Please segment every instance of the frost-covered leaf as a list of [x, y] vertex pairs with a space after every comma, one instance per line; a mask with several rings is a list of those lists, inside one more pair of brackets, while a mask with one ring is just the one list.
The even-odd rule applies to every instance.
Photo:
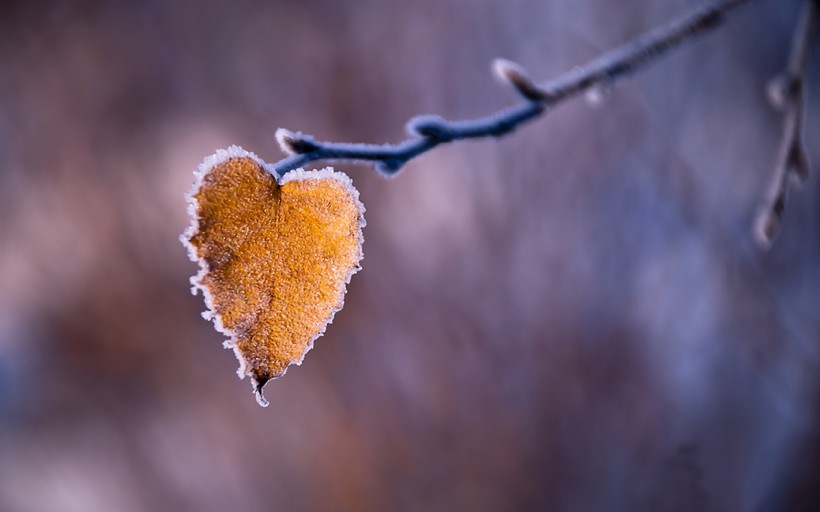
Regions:
[[360, 266], [364, 209], [348, 175], [328, 169], [317, 171], [293, 170], [278, 181], [257, 156], [234, 146], [209, 157], [199, 166], [193, 188], [188, 197], [192, 224], [181, 237], [192, 260], [200, 264], [200, 272], [191, 279], [194, 293], [202, 290], [208, 310], [202, 315], [214, 321], [217, 330], [230, 337], [225, 346], [233, 349], [240, 362], [239, 376], [250, 376], [259, 404], [268, 405], [260, 390], [268, 380], [283, 375], [291, 363], [299, 364], [342, 306], [347, 283]]

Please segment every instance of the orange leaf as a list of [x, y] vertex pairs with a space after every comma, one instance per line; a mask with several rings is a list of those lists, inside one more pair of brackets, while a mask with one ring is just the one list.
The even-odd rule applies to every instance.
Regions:
[[260, 405], [268, 405], [260, 390], [267, 381], [283, 375], [291, 363], [299, 364], [342, 306], [347, 283], [360, 266], [364, 208], [348, 176], [330, 169], [318, 171], [293, 170], [278, 181], [257, 156], [234, 145], [206, 159], [198, 169], [194, 186], [188, 197], [192, 224], [181, 237], [192, 260], [199, 263], [200, 272], [191, 278], [192, 292], [202, 291], [208, 310], [202, 316], [213, 321], [217, 330], [230, 337], [225, 346], [233, 349], [240, 363], [239, 377], [249, 376]]

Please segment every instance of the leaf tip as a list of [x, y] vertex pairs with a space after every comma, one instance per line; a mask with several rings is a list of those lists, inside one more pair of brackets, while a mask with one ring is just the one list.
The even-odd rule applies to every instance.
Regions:
[[271, 379], [263, 377], [258, 379], [252, 379], [253, 393], [257, 402], [259, 406], [265, 408], [269, 406], [269, 401], [265, 397], [263, 391], [264, 385]]

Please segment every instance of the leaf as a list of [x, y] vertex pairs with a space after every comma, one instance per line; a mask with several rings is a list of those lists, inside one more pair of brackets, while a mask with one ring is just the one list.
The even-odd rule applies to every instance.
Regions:
[[283, 375], [290, 364], [299, 364], [342, 306], [347, 282], [360, 268], [364, 208], [349, 177], [330, 168], [317, 171], [293, 170], [277, 181], [273, 171], [255, 155], [234, 145], [205, 159], [196, 172], [196, 180], [188, 198], [192, 224], [181, 237], [192, 260], [199, 263], [200, 272], [191, 279], [193, 293], [202, 292], [208, 309], [202, 316], [213, 321], [217, 330], [230, 337], [224, 347], [233, 349], [240, 363], [239, 377], [250, 376], [259, 405], [268, 405], [261, 391], [266, 381]]

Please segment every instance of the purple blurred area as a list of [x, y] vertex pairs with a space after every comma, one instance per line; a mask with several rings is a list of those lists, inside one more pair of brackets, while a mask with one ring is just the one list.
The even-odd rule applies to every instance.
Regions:
[[[211, 325], [200, 317], [202, 298], [190, 296], [188, 278], [196, 269], [177, 238], [188, 223], [184, 194], [200, 161], [216, 149], [236, 143], [272, 162], [282, 157], [272, 137], [279, 126], [337, 141], [397, 142], [409, 117], [429, 112], [452, 118], [479, 117], [516, 101], [488, 72], [495, 56], [519, 61], [537, 78], [553, 77], [683, 12], [695, 0], [417, 0], [58, 1], [2, 2], [0, 22], [0, 511], [457, 511], [747, 511], [820, 510], [820, 181], [816, 175], [791, 195], [782, 233], [769, 253], [757, 250], [750, 235], [751, 219], [770, 179], [782, 118], [765, 102], [764, 83], [785, 67], [799, 0], [758, 1], [737, 13], [725, 26], [618, 85], [601, 107], [574, 99], [508, 138], [444, 146], [411, 163], [396, 179], [382, 179], [366, 166], [337, 165], [351, 175], [367, 208], [363, 268], [350, 285], [345, 306], [302, 364], [265, 388], [271, 407], [258, 408], [248, 383], [235, 378], [237, 363]], [[813, 162], [820, 162], [820, 56], [814, 55], [806, 140]]]

